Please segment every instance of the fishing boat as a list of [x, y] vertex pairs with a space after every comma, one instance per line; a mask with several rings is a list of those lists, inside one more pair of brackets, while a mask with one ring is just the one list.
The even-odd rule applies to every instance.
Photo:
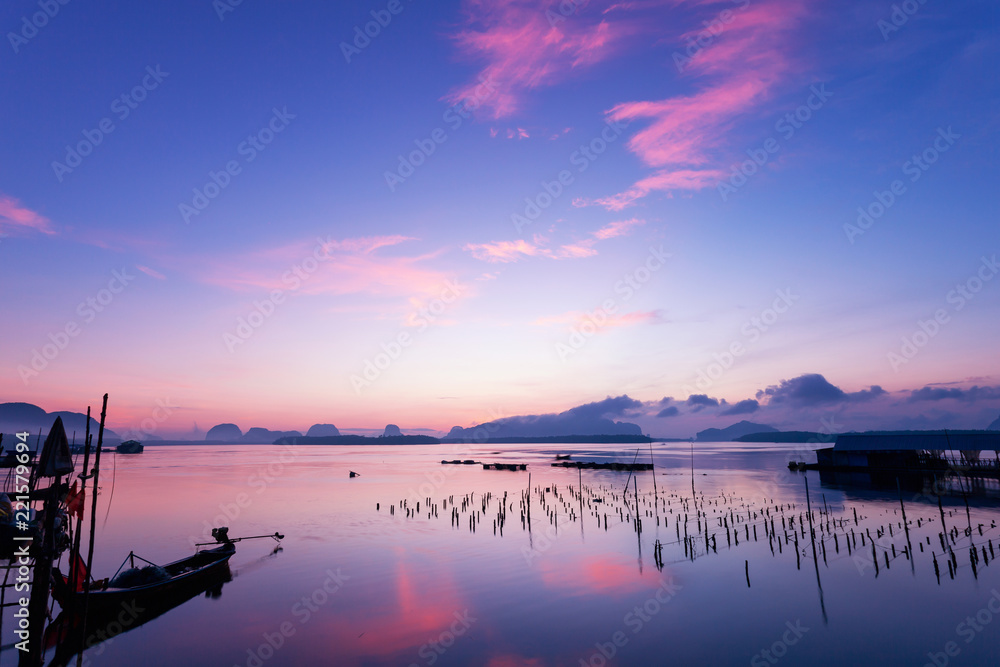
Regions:
[[[199, 595], [214, 598], [221, 596], [223, 586], [233, 579], [227, 561], [234, 548], [230, 542], [228, 555], [216, 556], [204, 551], [196, 555], [205, 559], [204, 563], [190, 563], [190, 558], [170, 564], [162, 569], [172, 568], [185, 563], [195, 566], [195, 571], [177, 576], [166, 586], [150, 587], [136, 587], [116, 592], [109, 587], [106, 591], [92, 590], [85, 618], [82, 606], [82, 593], [76, 593], [72, 596], [77, 606], [63, 609], [45, 630], [43, 646], [56, 649], [48, 667], [68, 667], [76, 662], [72, 658], [82, 649], [140, 627]], [[111, 602], [109, 597], [117, 597], [120, 602]], [[73, 604], [67, 600], [60, 604]]]
[[[216, 548], [204, 550], [191, 556], [162, 566], [158, 566], [130, 552], [116, 575], [109, 580], [93, 581], [89, 584], [89, 592], [84, 590], [84, 585], [73, 587], [61, 573], [56, 573], [53, 595], [63, 608], [82, 610], [85, 596], [88, 613], [100, 614], [104, 610], [121, 609], [123, 604], [133, 604], [140, 607], [153, 606], [159, 600], [182, 597], [194, 591], [196, 595], [228, 569], [228, 562], [235, 552], [235, 543], [228, 541]], [[147, 563], [145, 567], [135, 568], [135, 560]], [[126, 563], [130, 563], [131, 568], [122, 571]]]

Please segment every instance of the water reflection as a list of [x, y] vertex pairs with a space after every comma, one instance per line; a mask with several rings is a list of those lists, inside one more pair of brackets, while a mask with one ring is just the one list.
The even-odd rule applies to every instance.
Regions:
[[[551, 468], [555, 452], [573, 452], [573, 458], [630, 462], [636, 452], [596, 446], [533, 448], [498, 455], [476, 450], [462, 457], [528, 463], [528, 472], [486, 471], [478, 466], [441, 466], [451, 455], [429, 447], [303, 447], [292, 455], [275, 447], [148, 448], [142, 456], [119, 461], [112, 519], [99, 537], [94, 571], [113, 571], [123, 554], [140, 545], [152, 560], [173, 558], [221, 515], [233, 535], [281, 532], [287, 536], [278, 554], [264, 544], [241, 544], [232, 563], [233, 580], [217, 600], [199, 595], [86, 655], [96, 665], [253, 665], [321, 664], [366, 665], [576, 665], [592, 659], [620, 631], [626, 640], [612, 661], [621, 664], [747, 664], [798, 622], [809, 629], [783, 659], [783, 664], [920, 664], [954, 638], [956, 624], [983, 607], [1000, 584], [997, 502], [967, 494], [935, 496], [924, 485], [858, 488], [815, 473], [789, 472], [784, 449], [728, 444], [697, 446], [692, 470], [690, 446], [686, 444], [654, 448], [656, 489], [651, 474]], [[964, 664], [990, 664], [1000, 643], [1000, 622], [961, 646]], [[680, 586], [674, 598], [636, 632], [625, 619], [649, 600], [668, 577]], [[338, 575], [343, 584], [324, 586]], [[4, 644], [12, 637], [5, 623]]]

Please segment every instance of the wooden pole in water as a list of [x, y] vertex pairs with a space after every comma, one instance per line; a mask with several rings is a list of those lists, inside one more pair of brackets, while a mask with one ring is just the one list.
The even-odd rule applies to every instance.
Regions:
[[[692, 496], [692, 500], [695, 500], [695, 494], [694, 471], [694, 451], [693, 447], [694, 441], [692, 440], [690, 445], [691, 457], [690, 455], [691, 463], [691, 474]], [[697, 505], [695, 501], [695, 509]]]
[[[937, 496], [939, 509], [942, 525], [942, 535], [947, 539], [947, 531], [945, 519], [945, 515], [943, 509], [940, 492], [940, 488], [937, 483], [937, 475], [934, 476], [935, 482], [935, 488]], [[946, 542], [945, 546], [950, 549], [950, 546]]]
[[907, 548], [910, 556], [911, 570], [915, 577], [915, 573], [914, 556], [910, 539], [908, 527], [908, 523], [906, 518], [905, 509], [901, 493], [901, 485], [898, 477], [896, 478], [897, 484], [897, 488], [901, 509], [905, 533], [907, 541]]
[[653, 457], [652, 440], [649, 444], [650, 448], [651, 462], [653, 479], [654, 491], [654, 507], [656, 510], [656, 514], [658, 518], [658, 495], [656, 482], [655, 475], [655, 463]]
[[[98, 434], [98, 439], [95, 456], [92, 491], [93, 489], [88, 552], [86, 565], [87, 576], [89, 580], [92, 565], [95, 542], [96, 522], [98, 498], [98, 489], [101, 453], [106, 416], [108, 397], [107, 392], [103, 397], [102, 409]], [[88, 581], [84, 591], [83, 614], [83, 631], [81, 635], [81, 647], [78, 657], [78, 665], [82, 664], [82, 655], [86, 647], [87, 627], [86, 623], [89, 604], [89, 581]]]
[[[631, 481], [633, 474], [635, 462], [637, 458], [639, 451], [638, 447], [635, 455], [631, 467], [630, 465], [629, 476], [627, 479], [623, 494], [623, 499], [627, 508], [627, 489], [628, 485]], [[636, 510], [638, 513], [638, 505]]]
[[825, 625], [827, 622], [827, 616], [825, 608], [825, 604], [823, 591], [819, 572], [817, 552], [815, 544], [815, 532], [813, 527], [813, 523], [811, 509], [811, 504], [808, 486], [808, 475], [804, 476], [807, 501], [807, 514], [809, 518], [810, 535], [812, 546], [813, 557], [822, 613]]

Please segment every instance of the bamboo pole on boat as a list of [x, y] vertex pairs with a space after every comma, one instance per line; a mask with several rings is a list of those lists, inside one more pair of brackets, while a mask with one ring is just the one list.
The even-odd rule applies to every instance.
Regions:
[[27, 651], [21, 652], [19, 662], [22, 667], [43, 665], [44, 650], [42, 638], [44, 626], [48, 616], [47, 612], [52, 565], [55, 552], [55, 517], [58, 505], [58, 493], [62, 475], [55, 475], [54, 480], [44, 493], [44, 521], [41, 536], [42, 541], [35, 561], [28, 607], [28, 615], [34, 631], [28, 636]]
[[[81, 484], [81, 497], [85, 498], [85, 491], [89, 477], [89, 465], [91, 449], [91, 436], [90, 431], [91, 407], [88, 405], [85, 431], [84, 458], [82, 472], [80, 476]], [[82, 509], [77, 519], [75, 535], [70, 557], [70, 582], [76, 582], [80, 573], [78, 572], [79, 552], [82, 529], [83, 513]]]
[[[103, 397], [102, 409], [98, 434], [98, 441], [95, 456], [92, 490], [93, 488], [88, 554], [86, 565], [87, 576], [89, 580], [93, 562], [98, 496], [98, 488], [100, 467], [101, 449], [102, 449], [108, 399], [107, 392]], [[82, 657], [86, 646], [87, 628], [86, 623], [89, 604], [89, 596], [90, 588], [88, 580], [84, 590], [83, 603], [83, 631], [81, 635], [81, 646], [77, 661], [78, 667], [82, 666]]]

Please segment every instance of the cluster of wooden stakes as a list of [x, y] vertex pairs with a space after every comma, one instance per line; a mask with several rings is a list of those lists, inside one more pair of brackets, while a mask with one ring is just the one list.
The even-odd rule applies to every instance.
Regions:
[[[471, 493], [419, 500], [401, 499], [389, 506], [389, 514], [399, 520], [434, 520], [447, 513], [452, 528], [476, 533], [488, 525], [494, 535], [502, 537], [510, 516], [518, 518], [521, 530], [530, 537], [541, 530], [552, 536], [574, 524], [593, 525], [603, 533], [626, 525], [636, 534], [641, 570], [643, 538], [647, 525], [656, 526], [652, 549], [657, 570], [666, 567], [665, 549], [676, 549], [675, 564], [737, 550], [745, 546], [766, 541], [771, 558], [784, 558], [793, 551], [797, 570], [804, 560], [813, 560], [822, 605], [821, 564], [828, 568], [832, 560], [851, 559], [861, 575], [871, 571], [876, 578], [902, 557], [916, 576], [916, 562], [921, 555], [940, 583], [945, 569], [949, 578], [954, 581], [965, 559], [974, 578], [997, 557], [993, 541], [998, 529], [995, 521], [973, 523], [971, 510], [945, 510], [939, 496], [936, 504], [910, 502], [910, 519], [900, 490], [897, 505], [890, 501], [858, 504], [831, 511], [822, 493], [821, 504], [813, 502], [804, 473], [806, 505], [765, 498], [755, 500], [723, 492], [712, 497], [695, 491], [693, 473], [690, 493], [669, 489], [660, 495], [655, 471], [644, 480], [650, 489], [640, 494], [637, 475], [630, 473], [622, 485], [623, 473], [594, 472], [595, 483], [586, 485], [580, 469], [577, 484], [532, 484], [530, 471], [526, 487], [518, 491]], [[749, 554], [742, 567], [748, 587], [752, 584]], [[673, 539], [661, 536], [671, 528]]]

